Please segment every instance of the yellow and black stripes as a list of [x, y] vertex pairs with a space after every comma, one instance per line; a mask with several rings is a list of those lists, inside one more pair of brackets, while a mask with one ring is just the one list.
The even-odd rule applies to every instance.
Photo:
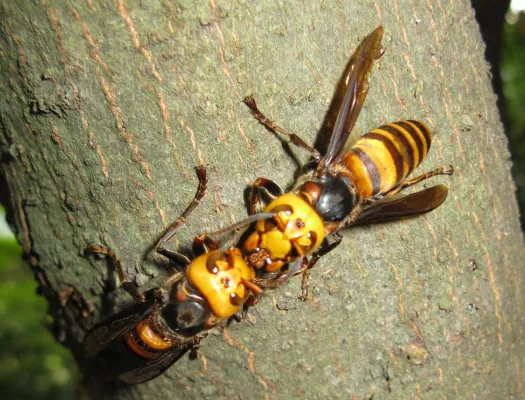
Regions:
[[431, 134], [428, 128], [421, 122], [412, 120], [407, 120], [387, 124], [371, 131], [360, 138], [343, 158], [343, 165], [358, 190], [360, 198], [368, 198], [386, 193], [395, 187], [414, 171], [427, 154], [431, 143]]

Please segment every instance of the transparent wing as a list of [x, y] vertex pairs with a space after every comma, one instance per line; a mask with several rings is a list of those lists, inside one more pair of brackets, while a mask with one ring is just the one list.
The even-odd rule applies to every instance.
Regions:
[[349, 62], [344, 74], [345, 78], [338, 88], [335, 101], [337, 105], [335, 109], [331, 111], [336, 116], [330, 140], [328, 144], [326, 153], [321, 159], [319, 163], [319, 169], [325, 169], [334, 164], [337, 163], [344, 151], [347, 140], [360, 112], [369, 88], [368, 81], [374, 62], [383, 54], [384, 50], [381, 45], [383, 33], [383, 27], [379, 26], [366, 38], [356, 50]]
[[183, 356], [189, 350], [194, 346], [191, 344], [186, 344], [182, 346], [174, 348], [162, 354], [158, 357], [152, 360], [147, 362], [141, 367], [119, 375], [120, 380], [128, 384], [138, 384], [153, 379], [162, 373]]
[[448, 186], [440, 184], [417, 192], [410, 195], [386, 197], [380, 200], [372, 202], [369, 206], [365, 207], [363, 211], [357, 218], [353, 225], [358, 224], [364, 224], [388, 221], [405, 217], [419, 215], [432, 211], [441, 205], [446, 199], [448, 192]]
[[84, 340], [83, 345], [83, 350], [85, 357], [92, 357], [96, 355], [113, 341], [132, 328], [149, 315], [151, 311], [151, 307], [154, 302], [153, 297], [145, 302], [141, 303], [136, 306], [122, 312], [104, 321], [100, 324], [94, 327], [88, 334]]

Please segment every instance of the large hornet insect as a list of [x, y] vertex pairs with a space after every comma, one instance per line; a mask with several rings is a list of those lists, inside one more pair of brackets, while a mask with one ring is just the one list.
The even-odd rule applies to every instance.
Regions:
[[[193, 212], [206, 192], [206, 170], [202, 166], [197, 168], [200, 183], [195, 198], [180, 218], [169, 228], [161, 239], [156, 251], [172, 261], [185, 266], [185, 270], [179, 271], [168, 278], [161, 288], [154, 288], [142, 293], [127, 279], [120, 261], [114, 252], [107, 248], [98, 246], [90, 246], [86, 252], [104, 254], [112, 260], [124, 289], [137, 300], [139, 304], [112, 317], [92, 329], [83, 342], [84, 355], [90, 358], [102, 352], [111, 373], [121, 381], [131, 385], [155, 378], [189, 351], [195, 356], [202, 338], [209, 329], [223, 323], [236, 314], [245, 303], [253, 305], [261, 290], [253, 281], [256, 271], [244, 261], [240, 249], [234, 248], [219, 251], [217, 242], [212, 239], [215, 234], [206, 235], [205, 241], [196, 237], [193, 244], [193, 254], [202, 253], [191, 261], [186, 255], [166, 249], [165, 245], [184, 225], [186, 218]], [[234, 230], [262, 218], [269, 218], [272, 214], [258, 214], [217, 233]]]
[[359, 223], [389, 220], [426, 213], [440, 206], [447, 197], [448, 187], [441, 184], [404, 196], [398, 192], [435, 175], [450, 175], [454, 172], [451, 166], [439, 168], [411, 179], [407, 179], [427, 155], [431, 144], [431, 132], [422, 122], [411, 120], [394, 122], [375, 129], [365, 134], [352, 145], [347, 143], [368, 91], [368, 81], [374, 62], [384, 54], [384, 48], [380, 45], [384, 29], [380, 26], [364, 39], [348, 63], [329, 111], [327, 128], [332, 132], [324, 155], [310, 146], [298, 136], [285, 130], [260, 112], [253, 97], [247, 97], [244, 101], [256, 119], [274, 133], [284, 135], [295, 145], [309, 152], [313, 159], [306, 171], [298, 180], [291, 192], [286, 193], [273, 181], [259, 177], [252, 186], [250, 206], [250, 213], [255, 214], [257, 208], [261, 208], [263, 194], [271, 200], [263, 212], [276, 214], [273, 218], [258, 221], [252, 234], [244, 241], [243, 251], [249, 264], [256, 268], [256, 282], [262, 287], [275, 287], [281, 285], [292, 276], [304, 271], [303, 298], [309, 294], [307, 282], [309, 270], [319, 258], [337, 246], [343, 240], [338, 232], [342, 229]]

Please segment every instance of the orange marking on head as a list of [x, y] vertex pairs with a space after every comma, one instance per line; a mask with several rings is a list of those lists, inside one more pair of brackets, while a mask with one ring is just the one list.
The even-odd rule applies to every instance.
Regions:
[[260, 247], [266, 249], [270, 254], [273, 259], [280, 259], [289, 261], [292, 246], [298, 249], [299, 253], [306, 255], [310, 254], [320, 246], [326, 234], [324, 222], [310, 204], [297, 195], [291, 194], [286, 194], [276, 198], [266, 207], [265, 212], [278, 212], [273, 219], [277, 225], [275, 228], [267, 231], [268, 220], [258, 221], [256, 228], [261, 238]]
[[249, 297], [249, 291], [243, 283], [243, 280], [252, 281], [255, 277], [254, 269], [246, 264], [239, 249], [234, 248], [226, 251], [216, 250], [200, 256], [195, 259], [188, 269], [188, 277], [190, 281], [202, 294], [207, 300], [214, 316], [220, 319], [228, 318], [235, 314]]

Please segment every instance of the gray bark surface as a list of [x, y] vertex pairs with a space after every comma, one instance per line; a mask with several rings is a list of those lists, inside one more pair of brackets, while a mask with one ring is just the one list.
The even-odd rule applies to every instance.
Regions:
[[90, 382], [91, 393], [114, 398], [240, 398], [470, 399], [523, 398], [525, 375], [524, 253], [508, 153], [478, 29], [468, 0], [300, 2], [190, 1], [3, 1], [0, 10], [0, 134], [3, 202], [56, 321], [58, 339], [68, 345], [82, 364], [80, 344], [89, 327], [132, 303], [123, 289], [110, 290], [114, 276], [106, 262], [82, 255], [88, 244], [105, 244], [118, 252], [130, 277], [145, 289], [162, 279], [161, 259], [150, 251], [166, 227], [177, 218], [194, 196], [197, 180], [192, 167], [205, 163], [210, 174], [209, 193], [176, 242], [182, 247], [190, 245], [193, 235], [227, 225], [246, 216], [245, 190], [260, 175], [289, 187], [307, 155], [296, 147], [285, 153], [282, 143], [257, 124], [240, 100], [253, 92], [262, 111], [313, 144], [341, 73], [359, 41], [381, 23], [385, 27], [385, 54], [373, 70], [369, 94], [356, 127], [360, 133], [390, 121], [415, 118], [428, 123], [436, 137], [421, 171], [452, 163], [456, 175], [436, 178], [426, 184], [445, 183], [451, 188], [447, 201], [436, 211], [417, 219], [347, 230], [342, 245], [321, 260], [311, 274], [311, 299], [299, 302], [300, 278], [266, 295], [245, 322], [214, 331], [204, 340], [198, 361], [181, 360], [159, 379], [110, 394]]

